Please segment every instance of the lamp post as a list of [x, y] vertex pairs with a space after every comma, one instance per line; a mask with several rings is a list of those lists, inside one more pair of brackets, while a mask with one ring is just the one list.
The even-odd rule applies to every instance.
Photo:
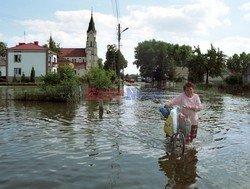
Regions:
[[[117, 70], [118, 76], [118, 86], [120, 86], [120, 46], [121, 34], [130, 28], [128, 28], [128, 27], [121, 31], [121, 28], [119, 23], [118, 25], [118, 57], [117, 68], [118, 72]], [[124, 74], [124, 67], [123, 69], [123, 76]]]

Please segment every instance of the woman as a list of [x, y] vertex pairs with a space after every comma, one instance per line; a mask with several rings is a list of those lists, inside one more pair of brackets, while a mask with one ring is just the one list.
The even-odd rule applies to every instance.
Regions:
[[199, 96], [198, 95], [194, 93], [194, 84], [190, 82], [188, 82], [183, 86], [184, 92], [182, 94], [172, 99], [165, 104], [166, 107], [170, 107], [174, 105], [177, 105], [183, 107], [182, 109], [182, 113], [190, 118], [192, 124], [190, 133], [187, 137], [186, 135], [186, 144], [190, 144], [197, 135], [198, 123], [198, 111], [200, 111], [202, 107]]

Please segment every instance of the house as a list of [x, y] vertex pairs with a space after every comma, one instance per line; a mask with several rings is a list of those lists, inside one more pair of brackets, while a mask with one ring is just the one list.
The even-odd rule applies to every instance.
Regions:
[[6, 57], [4, 56], [0, 56], [0, 81], [4, 81], [6, 78]]
[[243, 73], [243, 83], [250, 83], [250, 64], [248, 64], [248, 65]]
[[176, 69], [176, 77], [178, 78], [182, 78], [186, 80], [188, 80], [188, 77], [189, 71], [187, 67], [183, 67], [177, 66]]
[[7, 81], [12, 81], [14, 76], [16, 76], [16, 79], [19, 81], [23, 73], [26, 77], [30, 77], [32, 66], [33, 68], [34, 66], [36, 79], [42, 75], [44, 75], [50, 71], [52, 71], [56, 69], [54, 67], [57, 62], [57, 57], [55, 53], [48, 50], [48, 48], [43, 47], [38, 44], [38, 40], [33, 43], [20, 43], [14, 47], [8, 48], [7, 51], [7, 58], [6, 75]]
[[93, 13], [91, 13], [91, 16], [87, 32], [86, 48], [60, 48], [59, 56], [60, 60], [58, 63], [60, 66], [62, 58], [66, 59], [73, 63], [75, 67], [74, 66], [76, 72], [78, 76], [83, 76], [90, 68], [98, 65], [97, 47], [96, 36], [97, 31], [96, 33], [95, 25], [93, 17]]
[[87, 72], [86, 68], [86, 64], [82, 64], [74, 63], [74, 67], [76, 75], [78, 75], [80, 78], [80, 76], [84, 76]]
[[57, 61], [58, 63], [57, 53], [54, 52], [49, 50], [48, 53], [48, 58], [49, 56], [48, 61], [48, 68], [49, 70], [47, 71], [52, 72], [56, 73], [57, 71], [58, 65]]
[[47, 48], [40, 46], [36, 40], [34, 43], [20, 43], [14, 47], [8, 48], [7, 51], [6, 77], [8, 81], [12, 81], [15, 75], [19, 81], [23, 73], [26, 77], [30, 75], [32, 67], [34, 66], [36, 79], [37, 79], [42, 75], [44, 75], [49, 72], [57, 72], [57, 69], [63, 65], [67, 64], [73, 66], [77, 75], [81, 76], [85, 75], [88, 70], [92, 67], [98, 65], [97, 46], [96, 37], [96, 33], [95, 24], [93, 18], [93, 14], [92, 12], [87, 32], [86, 48], [60, 48], [59, 54], [54, 53]]

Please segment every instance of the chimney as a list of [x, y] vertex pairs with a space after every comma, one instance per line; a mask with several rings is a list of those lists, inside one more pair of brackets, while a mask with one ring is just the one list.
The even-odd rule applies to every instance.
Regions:
[[34, 41], [34, 44], [37, 45], [38, 45], [38, 41]]

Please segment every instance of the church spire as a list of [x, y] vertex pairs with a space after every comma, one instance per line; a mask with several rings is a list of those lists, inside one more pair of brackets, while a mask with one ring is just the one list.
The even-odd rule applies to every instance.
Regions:
[[95, 24], [94, 25], [93, 14], [93, 10], [91, 10], [91, 18], [89, 23], [89, 27], [88, 28], [87, 33], [91, 31], [91, 30], [95, 33], [96, 33]]

